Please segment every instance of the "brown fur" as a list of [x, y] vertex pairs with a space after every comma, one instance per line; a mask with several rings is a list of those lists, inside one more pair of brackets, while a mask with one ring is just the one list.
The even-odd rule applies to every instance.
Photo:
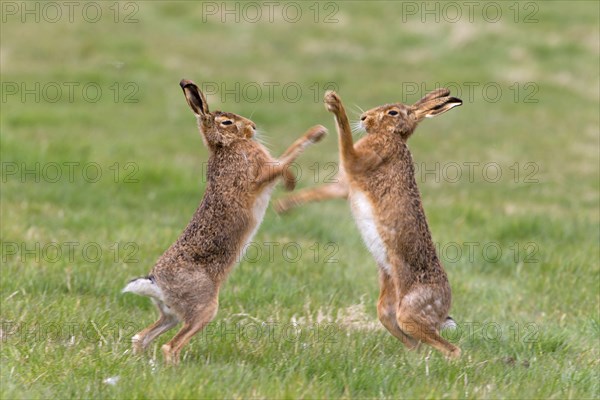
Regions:
[[380, 269], [380, 296], [378, 304], [378, 315], [383, 325], [395, 336], [411, 349], [419, 342], [426, 342], [450, 357], [459, 357], [460, 349], [439, 336], [439, 330], [448, 317], [451, 301], [451, 292], [446, 274], [436, 253], [421, 201], [421, 197], [415, 180], [412, 157], [406, 142], [422, 119], [440, 114], [462, 103], [459, 99], [448, 97], [449, 90], [439, 89], [429, 94], [411, 107], [399, 103], [384, 105], [365, 112], [360, 121], [368, 134], [354, 145], [347, 116], [340, 99], [335, 92], [326, 92], [325, 101], [327, 109], [334, 114], [339, 136], [340, 159], [346, 178], [353, 213], [364, 239], [378, 262]]
[[134, 351], [142, 351], [158, 336], [182, 321], [184, 325], [171, 341], [161, 347], [167, 362], [178, 363], [180, 350], [194, 335], [213, 319], [217, 311], [219, 288], [239, 258], [245, 244], [249, 242], [261, 222], [274, 185], [278, 177], [284, 177], [288, 186], [293, 186], [293, 177], [286, 173], [287, 167], [309, 144], [319, 141], [327, 131], [322, 125], [313, 127], [284, 153], [280, 159], [273, 159], [265, 148], [253, 139], [255, 124], [244, 117], [220, 111], [210, 112], [204, 96], [192, 81], [182, 80], [180, 84], [190, 107], [197, 117], [200, 131], [204, 141], [210, 152], [207, 173], [207, 185], [203, 199], [188, 225], [180, 236], [156, 262], [149, 277], [133, 281], [123, 290], [151, 296], [160, 313], [160, 318], [155, 323], [134, 336]]

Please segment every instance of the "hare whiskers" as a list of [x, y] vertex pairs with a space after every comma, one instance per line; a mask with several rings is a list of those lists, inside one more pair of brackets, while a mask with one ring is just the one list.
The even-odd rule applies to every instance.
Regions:
[[353, 121], [351, 122], [350, 122], [353, 135], [357, 135], [361, 136], [366, 132], [360, 121]]
[[272, 146], [272, 145], [269, 141], [265, 131], [257, 128], [254, 135], [254, 140], [263, 145], [266, 149], [270, 151]]

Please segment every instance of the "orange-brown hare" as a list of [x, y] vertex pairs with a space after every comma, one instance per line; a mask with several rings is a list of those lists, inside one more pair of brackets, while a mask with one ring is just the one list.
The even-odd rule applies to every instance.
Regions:
[[421, 342], [427, 343], [452, 359], [460, 356], [460, 349], [439, 335], [441, 327], [455, 324], [448, 314], [451, 304], [451, 292], [447, 276], [436, 253], [415, 179], [412, 157], [406, 142], [420, 122], [425, 118], [436, 116], [462, 104], [461, 100], [450, 96], [448, 89], [438, 89], [428, 94], [412, 106], [397, 103], [385, 105], [363, 112], [360, 121], [367, 134], [354, 145], [347, 116], [339, 96], [334, 92], [327, 92], [324, 99], [326, 107], [335, 117], [339, 139], [340, 164], [345, 173], [352, 212], [363, 239], [379, 266], [380, 293], [377, 310], [380, 321], [396, 337], [409, 348], [414, 348]]
[[178, 363], [181, 349], [189, 340], [215, 317], [218, 307], [219, 288], [240, 257], [245, 246], [252, 238], [263, 218], [274, 186], [278, 177], [283, 177], [288, 187], [293, 187], [294, 181], [286, 169], [307, 146], [320, 140], [327, 133], [323, 126], [315, 126], [299, 139], [278, 159], [273, 159], [264, 146], [253, 139], [256, 127], [253, 121], [232, 113], [217, 111], [210, 112], [204, 95], [192, 81], [182, 80], [180, 84], [188, 104], [196, 116], [201, 136], [210, 153], [207, 171], [207, 184], [203, 199], [184, 231], [158, 260], [147, 277], [139, 278], [128, 283], [122, 292], [130, 292], [151, 297], [160, 314], [159, 320], [132, 337], [134, 352], [141, 352], [158, 336], [183, 321], [182, 329], [162, 348], [166, 363]]

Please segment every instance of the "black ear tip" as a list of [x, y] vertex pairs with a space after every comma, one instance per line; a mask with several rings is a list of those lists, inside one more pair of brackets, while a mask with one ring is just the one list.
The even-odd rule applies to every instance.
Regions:
[[450, 97], [448, 102], [451, 103], [455, 103], [460, 106], [461, 105], [463, 104], [462, 100], [458, 98], [454, 97]]
[[179, 84], [180, 84], [180, 86], [183, 90], [186, 86], [191, 85], [195, 85], [191, 80], [183, 79], [182, 79]]

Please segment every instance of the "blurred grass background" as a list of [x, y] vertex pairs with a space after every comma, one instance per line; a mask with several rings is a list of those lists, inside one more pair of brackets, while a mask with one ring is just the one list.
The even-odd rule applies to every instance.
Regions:
[[[481, 3], [472, 10], [460, 1], [461, 18], [442, 2], [301, 2], [299, 22], [290, 3], [277, 3], [270, 23], [266, 4], [257, 23], [247, 2], [93, 2], [102, 12], [100, 19], [78, 2], [70, 22], [65, 4], [57, 2], [63, 15], [54, 22], [52, 10], [37, 2], [26, 3], [40, 14], [24, 14], [24, 2], [3, 2], [0, 53], [2, 88], [0, 154], [2, 159], [1, 376], [2, 398], [133, 397], [295, 397], [515, 397], [598, 398], [599, 394], [600, 287], [599, 250], [599, 3], [586, 1], [502, 2], [500, 17]], [[207, 98], [211, 107], [252, 117], [275, 156], [307, 128], [320, 122], [330, 128], [330, 137], [301, 156], [299, 188], [322, 184], [338, 154], [334, 126], [321, 101], [325, 89], [335, 86], [355, 119], [363, 109], [394, 101], [413, 102], [438, 85], [448, 85], [464, 102], [464, 106], [420, 126], [410, 142], [431, 231], [441, 251], [454, 293], [453, 316], [463, 328], [453, 339], [463, 348], [463, 359], [450, 365], [436, 352], [408, 353], [377, 321], [375, 306], [378, 293], [376, 266], [361, 241], [344, 201], [308, 205], [281, 218], [270, 209], [255, 239], [261, 255], [248, 257], [236, 268], [222, 290], [216, 324], [278, 323], [274, 340], [264, 335], [253, 341], [235, 334], [196, 337], [184, 350], [182, 365], [176, 369], [164, 368], [158, 347], [173, 334], [163, 335], [146, 356], [134, 357], [128, 353], [130, 335], [153, 321], [156, 313], [147, 299], [119, 294], [127, 279], [144, 274], [184, 228], [204, 191], [203, 164], [208, 157], [177, 82], [183, 77], [220, 88]], [[286, 341], [280, 328], [294, 322], [312, 337]], [[95, 243], [103, 251], [98, 257], [81, 249]], [[453, 181], [453, 162], [460, 166], [461, 178]], [[503, 254], [483, 253], [493, 243]], [[63, 175], [53, 183], [55, 162]], [[108, 377], [120, 377], [114, 386], [103, 382]], [[277, 242], [270, 258], [266, 242]], [[63, 253], [53, 253], [52, 243], [58, 243]], [[78, 243], [70, 254], [64, 243]], [[296, 243], [303, 254], [295, 261]], [[503, 176], [491, 180], [498, 167]], [[331, 253], [337, 262], [324, 262]]]

